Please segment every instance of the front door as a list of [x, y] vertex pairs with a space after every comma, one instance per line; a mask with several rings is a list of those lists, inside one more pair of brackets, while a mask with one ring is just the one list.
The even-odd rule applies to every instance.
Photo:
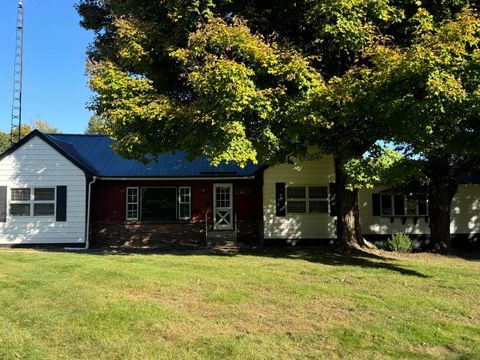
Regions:
[[232, 184], [214, 184], [214, 230], [233, 230], [233, 188]]

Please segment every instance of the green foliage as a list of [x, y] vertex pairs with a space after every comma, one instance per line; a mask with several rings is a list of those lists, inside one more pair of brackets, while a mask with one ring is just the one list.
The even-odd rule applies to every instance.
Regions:
[[61, 131], [53, 126], [49, 124], [45, 121], [41, 119], [38, 119], [32, 123], [32, 129], [36, 129], [44, 133], [51, 134], [56, 134], [61, 133]]
[[372, 188], [380, 185], [392, 187], [398, 186], [404, 183], [407, 178], [417, 178], [421, 175], [421, 170], [419, 161], [412, 160], [407, 158], [400, 153], [388, 147], [374, 146], [366, 157], [352, 158], [345, 164], [345, 170], [351, 180], [347, 187], [351, 189]]
[[105, 132], [104, 128], [105, 124], [105, 119], [104, 121], [101, 117], [93, 115], [90, 119], [84, 133], [88, 135], [97, 135], [104, 134]]
[[[81, 0], [78, 7], [83, 27], [95, 31], [95, 39], [89, 51], [91, 87], [97, 95], [90, 107], [105, 120], [105, 130], [116, 142], [116, 149], [124, 156], [145, 161], [163, 152], [181, 149], [193, 156], [207, 155], [213, 163], [234, 162], [243, 165], [248, 161], [274, 164], [304, 153], [309, 146], [317, 146], [321, 152], [334, 155], [337, 174], [337, 192], [374, 184], [391, 169], [394, 182], [409, 172], [392, 171], [412, 160], [447, 157], [450, 165], [463, 159], [458, 169], [472, 169], [471, 159], [479, 154], [478, 101], [479, 97], [478, 2], [463, 0], [415, 1], [379, 0], [269, 0], [253, 2], [249, 0], [167, 1], [154, 2], [145, 0]], [[364, 159], [380, 140], [404, 144], [405, 162], [388, 154], [382, 159]]]
[[[25, 124], [22, 124], [20, 130], [21, 128], [21, 138], [22, 138], [28, 135], [32, 130], [32, 129], [29, 125]], [[15, 141], [16, 142], [18, 138], [19, 129], [17, 128], [13, 130], [13, 131], [9, 136], [9, 138], [13, 138]]]
[[407, 253], [412, 251], [412, 241], [409, 236], [403, 233], [397, 233], [390, 238], [387, 243], [387, 246], [390, 251], [398, 252], [403, 253]]
[[10, 144], [10, 136], [7, 134], [0, 131], [0, 154], [4, 152], [9, 148]]

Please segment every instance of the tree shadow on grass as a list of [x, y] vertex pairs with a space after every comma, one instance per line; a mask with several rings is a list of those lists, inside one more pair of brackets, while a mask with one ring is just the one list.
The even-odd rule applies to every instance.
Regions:
[[[386, 270], [399, 273], [403, 275], [424, 278], [429, 278], [429, 276], [417, 271], [406, 268], [399, 265], [397, 260], [372, 253], [355, 249], [351, 253], [347, 254], [339, 252], [328, 246], [322, 247], [300, 247], [296, 248], [274, 247], [254, 247], [242, 246], [233, 250], [231, 249], [214, 249], [205, 247], [191, 246], [168, 246], [170, 247], [148, 248], [113, 248], [93, 249], [80, 253], [97, 256], [162, 255], [185, 256], [211, 256], [224, 257], [247, 256], [257, 256], [269, 258], [298, 260], [332, 266], [350, 266]], [[43, 249], [43, 251], [56, 251], [52, 249]]]

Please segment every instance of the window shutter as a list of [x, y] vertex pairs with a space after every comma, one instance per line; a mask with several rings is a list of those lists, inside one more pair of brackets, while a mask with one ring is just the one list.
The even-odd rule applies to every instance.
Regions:
[[380, 194], [378, 193], [373, 193], [372, 196], [372, 200], [373, 216], [381, 216], [381, 209], [380, 198]]
[[394, 195], [394, 215], [399, 216], [401, 216], [405, 215], [405, 209], [404, 196], [402, 195]]
[[0, 222], [6, 222], [7, 208], [7, 187], [5, 186], [0, 186]]
[[56, 201], [56, 221], [59, 222], [66, 222], [67, 220], [67, 187], [65, 186], [57, 186]]
[[285, 203], [286, 205], [285, 188], [285, 183], [276, 183], [276, 216], [279, 217], [284, 217], [286, 214], [286, 208]]
[[336, 184], [334, 183], [330, 183], [329, 186], [329, 191], [330, 211], [330, 216], [337, 216], [337, 212], [336, 193]]

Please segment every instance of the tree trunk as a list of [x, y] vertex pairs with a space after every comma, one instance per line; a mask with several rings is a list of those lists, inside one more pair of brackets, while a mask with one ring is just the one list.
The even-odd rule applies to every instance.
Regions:
[[358, 189], [350, 190], [346, 188], [347, 182], [347, 176], [344, 170], [343, 161], [339, 158], [335, 156], [336, 192], [337, 234], [337, 245], [342, 249], [348, 249], [360, 244], [363, 245], [363, 239], [361, 233], [358, 202]]
[[451, 207], [453, 198], [458, 188], [458, 184], [450, 176], [450, 168], [447, 159], [441, 158], [429, 159], [429, 176], [430, 180], [429, 201], [430, 231], [430, 248], [436, 251], [445, 252], [449, 250], [451, 246], [450, 221]]

